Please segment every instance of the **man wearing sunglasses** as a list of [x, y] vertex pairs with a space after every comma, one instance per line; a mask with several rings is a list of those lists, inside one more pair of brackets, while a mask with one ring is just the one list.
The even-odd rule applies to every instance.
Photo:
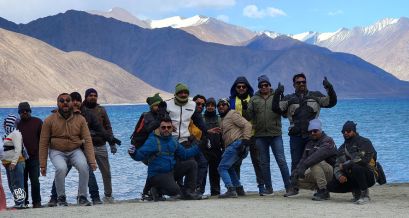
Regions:
[[[68, 206], [66, 199], [65, 188], [65, 178], [68, 170], [67, 165], [71, 164], [79, 171], [79, 187], [77, 200], [79, 205], [90, 206], [91, 204], [87, 199], [87, 192], [89, 176], [89, 171], [88, 164], [94, 172], [97, 168], [91, 136], [85, 118], [81, 115], [73, 112], [73, 108], [71, 98], [68, 93], [63, 93], [58, 96], [57, 100], [58, 110], [47, 117], [44, 121], [41, 132], [39, 146], [40, 171], [42, 176], [46, 176], [47, 168], [47, 162], [48, 154], [55, 168], [55, 184], [58, 196], [57, 201], [59, 206]], [[84, 150], [80, 149], [82, 145]]]
[[292, 187], [290, 191], [283, 196], [288, 197], [297, 195], [300, 188], [304, 189], [317, 190], [317, 193], [314, 194], [312, 200], [318, 201], [327, 200], [330, 198], [329, 192], [326, 185], [333, 179], [333, 167], [337, 153], [337, 148], [332, 138], [326, 135], [322, 129], [322, 125], [320, 119], [314, 119], [309, 122], [308, 130], [311, 140], [307, 143], [301, 159], [296, 168], [292, 172], [291, 180], [292, 184]]
[[288, 119], [290, 123], [289, 131], [290, 141], [290, 150], [292, 163], [291, 164], [291, 172], [295, 169], [303, 154], [306, 144], [309, 140], [308, 126], [310, 120], [314, 119], [319, 117], [320, 109], [323, 108], [330, 108], [336, 105], [337, 101], [337, 96], [331, 83], [325, 77], [323, 81], [323, 85], [327, 92], [327, 96], [318, 91], [309, 91], [307, 88], [307, 83], [306, 76], [302, 73], [293, 76], [293, 86], [295, 89], [295, 93], [284, 96], [284, 87], [279, 83], [274, 95], [273, 105], [272, 108], [277, 113], [284, 114]]

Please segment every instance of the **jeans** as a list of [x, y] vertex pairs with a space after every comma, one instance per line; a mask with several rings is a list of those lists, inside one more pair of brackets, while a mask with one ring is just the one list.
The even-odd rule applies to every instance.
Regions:
[[50, 159], [53, 164], [55, 168], [55, 181], [56, 191], [58, 196], [65, 196], [65, 178], [67, 174], [68, 170], [68, 163], [72, 164], [79, 172], [79, 183], [78, 196], [82, 196], [87, 197], [87, 192], [89, 176], [89, 168], [84, 154], [82, 150], [79, 148], [69, 152], [64, 152], [52, 149], [49, 150]]
[[28, 179], [30, 179], [31, 187], [32, 203], [41, 203], [40, 187], [39, 178], [40, 174], [39, 161], [38, 159], [33, 159], [29, 158], [29, 159], [25, 161], [24, 180], [24, 189], [26, 193], [25, 204], [28, 206], [29, 202]]
[[24, 175], [25, 163], [26, 162], [22, 161], [21, 162], [17, 162], [17, 163], [14, 169], [12, 170], [9, 169], [10, 164], [5, 165], [8, 182], [9, 188], [14, 198], [15, 204], [16, 205], [20, 205], [25, 203], [24, 184]]
[[195, 159], [197, 163], [198, 168], [197, 173], [197, 178], [196, 187], [200, 189], [199, 190], [204, 192], [206, 183], [207, 173], [208, 162], [202, 152], [198, 152], [200, 153], [195, 156]]
[[290, 178], [289, 171], [285, 157], [283, 143], [282, 136], [277, 136], [273, 137], [256, 137], [256, 146], [259, 152], [260, 166], [266, 188], [272, 188], [271, 174], [270, 167], [270, 157], [269, 148], [271, 147], [273, 153], [281, 173], [285, 188], [288, 189], [290, 186]]
[[301, 159], [306, 145], [309, 140], [309, 138], [308, 137], [304, 138], [300, 136], [290, 136], [290, 144], [291, 162], [291, 172], [296, 168], [298, 164]]
[[236, 187], [241, 186], [238, 176], [235, 169], [233, 167], [236, 162], [240, 160], [239, 153], [239, 149], [241, 146], [241, 140], [237, 140], [227, 146], [222, 156], [218, 169], [220, 175], [226, 187]]

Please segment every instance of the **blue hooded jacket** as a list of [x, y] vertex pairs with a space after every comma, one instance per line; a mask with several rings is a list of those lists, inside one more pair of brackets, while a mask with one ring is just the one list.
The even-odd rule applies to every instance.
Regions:
[[252, 87], [246, 78], [247, 77], [242, 76], [239, 76], [235, 81], [232, 86], [230, 92], [230, 98], [229, 96], [230, 104], [230, 109], [235, 109], [237, 92], [236, 91], [236, 86], [238, 83], [242, 83], [246, 84], [246, 85], [248, 89], [248, 94], [252, 97], [254, 93], [254, 91]]

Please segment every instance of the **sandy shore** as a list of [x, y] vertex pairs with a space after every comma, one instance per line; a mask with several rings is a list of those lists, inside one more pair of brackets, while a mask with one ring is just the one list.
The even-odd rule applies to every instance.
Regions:
[[284, 198], [280, 192], [276, 192], [274, 196], [259, 196], [255, 193], [251, 193], [246, 196], [235, 199], [222, 199], [212, 198], [207, 200], [193, 201], [159, 202], [140, 202], [136, 200], [124, 201], [119, 201], [114, 204], [109, 204], [86, 207], [75, 206], [52, 208], [30, 209], [0, 212], [0, 217], [117, 217], [217, 217], [391, 217], [409, 217], [409, 184], [390, 184], [382, 186], [375, 186], [370, 189], [371, 202], [364, 205], [356, 205], [350, 202], [352, 194], [337, 194], [331, 193], [331, 200], [319, 202], [311, 200], [312, 191], [302, 190], [299, 195], [293, 198]]

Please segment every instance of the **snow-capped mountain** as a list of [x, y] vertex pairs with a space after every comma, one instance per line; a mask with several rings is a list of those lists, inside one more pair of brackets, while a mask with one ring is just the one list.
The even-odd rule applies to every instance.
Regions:
[[118, 7], [116, 7], [106, 11], [98, 11], [94, 10], [92, 11], [88, 11], [88, 13], [106, 17], [108, 18], [112, 18], [125, 22], [129, 23], [134, 24], [143, 28], [150, 28], [149, 23], [136, 17], [126, 10]]
[[207, 23], [209, 19], [210, 18], [202, 16], [196, 15], [195, 16], [188, 18], [183, 18], [179, 16], [176, 16], [163, 19], [159, 20], [152, 20], [148, 21], [149, 24], [151, 29], [158, 28], [170, 27], [175, 28], [180, 28], [199, 25]]

